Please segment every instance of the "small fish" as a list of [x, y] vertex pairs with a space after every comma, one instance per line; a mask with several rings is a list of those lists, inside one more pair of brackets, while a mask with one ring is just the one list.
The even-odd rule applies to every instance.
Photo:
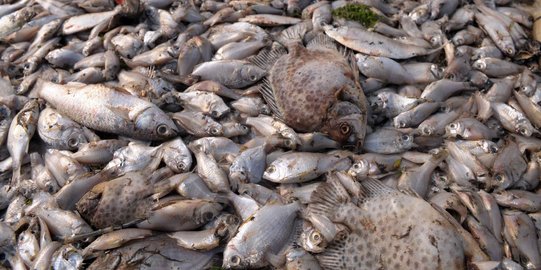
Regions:
[[263, 178], [276, 183], [297, 183], [309, 181], [323, 174], [329, 170], [336, 169], [346, 169], [350, 167], [351, 161], [347, 158], [343, 158], [337, 155], [332, 155], [320, 153], [300, 152], [290, 152], [292, 153], [285, 154], [274, 161], [267, 167], [263, 175]]
[[39, 114], [39, 104], [37, 100], [34, 99], [25, 104], [22, 110], [15, 115], [11, 123], [7, 137], [7, 147], [11, 157], [13, 158], [12, 169], [13, 167], [13, 176], [12, 181], [14, 185], [18, 185], [21, 175], [21, 169], [23, 158], [28, 152], [30, 141], [34, 134], [38, 122]]
[[18, 10], [8, 15], [0, 17], [0, 39], [4, 38], [8, 35], [16, 31], [22, 27], [26, 23], [30, 20], [37, 15], [37, 9], [34, 7], [25, 7]]
[[337, 28], [330, 26], [325, 26], [324, 29], [327, 35], [345, 46], [361, 53], [373, 56], [387, 57], [393, 59], [406, 59], [418, 56], [427, 55], [438, 51], [439, 47], [431, 50], [423, 47], [412, 45], [407, 45], [401, 42], [389, 38], [380, 34], [364, 30], [360, 28], [356, 28], [344, 26]]
[[64, 150], [76, 150], [83, 144], [88, 143], [81, 125], [60, 114], [53, 109], [48, 107], [41, 111], [37, 124], [37, 130], [41, 139], [49, 145], [57, 149]]
[[[261, 208], [251, 217], [240, 226], [238, 232], [232, 240], [226, 246], [224, 253], [223, 267], [228, 268], [236, 268], [262, 267], [267, 265], [265, 258], [280, 256], [279, 252], [291, 240], [295, 225], [295, 219], [299, 212], [300, 206], [297, 202], [285, 205], [275, 204], [267, 204]], [[284, 257], [281, 261], [285, 262]]]
[[258, 81], [267, 73], [262, 69], [251, 63], [243, 60], [217, 60], [203, 63], [195, 67], [191, 75], [200, 76], [202, 80], [212, 80], [222, 84], [227, 87], [237, 88], [241, 88], [252, 85]]

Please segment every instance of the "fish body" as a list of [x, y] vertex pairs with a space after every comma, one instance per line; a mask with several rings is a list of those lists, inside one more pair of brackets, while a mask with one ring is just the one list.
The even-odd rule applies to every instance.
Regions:
[[313, 195], [316, 203], [307, 210], [316, 213], [325, 213], [333, 222], [345, 224], [352, 232], [335, 237], [334, 244], [329, 245], [324, 252], [316, 256], [323, 269], [378, 269], [385, 268], [416, 269], [421, 266], [431, 269], [464, 269], [465, 250], [462, 238], [456, 227], [444, 216], [424, 200], [403, 194], [383, 185], [378, 180], [365, 180], [362, 184], [367, 193], [359, 202], [358, 206], [348, 201], [346, 189], [336, 182], [328, 182]]
[[[338, 51], [334, 42], [324, 35], [319, 35], [305, 47], [301, 42], [289, 41], [288, 46], [288, 53], [280, 56], [270, 69], [267, 83], [262, 88], [263, 95], [276, 116], [298, 132], [308, 132], [321, 131], [329, 135], [333, 139], [358, 150], [364, 141], [367, 119], [367, 106], [364, 94], [357, 81], [358, 77], [353, 59], [347, 59]], [[302, 25], [297, 25], [285, 31], [284, 39], [289, 38], [295, 40], [295, 35], [302, 35]], [[281, 54], [279, 51], [271, 52], [266, 57], [271, 58]]]
[[96, 130], [112, 133], [145, 140], [161, 140], [169, 138], [175, 135], [178, 131], [175, 125], [169, 117], [161, 110], [151, 103], [137, 98], [128, 94], [117, 91], [104, 85], [87, 85], [82, 87], [69, 85], [60, 85], [43, 81], [39, 92], [39, 96], [44, 99], [61, 113], [83, 125]]

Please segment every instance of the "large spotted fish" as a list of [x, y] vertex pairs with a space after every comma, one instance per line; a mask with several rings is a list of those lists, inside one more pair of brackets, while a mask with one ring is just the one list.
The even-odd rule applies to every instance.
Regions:
[[256, 64], [264, 69], [268, 70], [268, 75], [264, 79], [260, 90], [276, 117], [283, 121], [298, 132], [310, 132], [319, 131], [325, 133], [343, 145], [359, 150], [365, 137], [367, 120], [367, 105], [365, 96], [358, 82], [358, 75], [354, 60], [345, 57], [346, 53], [340, 51], [332, 40], [320, 32], [305, 47], [302, 42], [302, 38], [309, 27], [306, 23], [300, 23], [285, 30], [279, 40], [287, 47], [287, 54], [281, 45], [268, 51], [261, 53], [252, 60]]
[[487, 257], [474, 242], [473, 238], [447, 213], [436, 209], [423, 199], [407, 195], [386, 186], [377, 180], [367, 179], [362, 182], [363, 191], [356, 205], [352, 202], [346, 189], [340, 182], [335, 173], [330, 173], [326, 183], [320, 186], [312, 196], [315, 203], [308, 206], [307, 213], [327, 216], [332, 222], [345, 224], [350, 232], [338, 234], [324, 252], [316, 256], [323, 269], [464, 269], [466, 261], [486, 260]]

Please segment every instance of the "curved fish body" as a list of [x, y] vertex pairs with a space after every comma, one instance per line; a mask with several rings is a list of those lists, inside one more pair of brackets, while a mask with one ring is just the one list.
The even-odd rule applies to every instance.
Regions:
[[302, 23], [283, 31], [284, 38], [287, 42], [288, 53], [285, 54], [278, 49], [274, 49], [269, 52], [258, 55], [264, 62], [279, 57], [270, 69], [268, 77], [260, 90], [275, 116], [298, 132], [309, 132], [320, 131], [326, 134], [343, 145], [352, 146], [359, 151], [366, 133], [367, 113], [367, 103], [363, 92], [358, 82], [358, 75], [354, 60], [348, 59], [339, 51], [333, 41], [321, 33], [317, 36], [304, 47], [298, 38], [295, 43], [295, 39], [302, 35]]
[[55, 108], [60, 113], [87, 127], [97, 130], [126, 136], [138, 139], [147, 140], [163, 140], [176, 135], [178, 131], [174, 123], [163, 111], [153, 104], [138, 98], [103, 85], [87, 85], [82, 87], [78, 85], [60, 85], [49, 82], [42, 81], [38, 91], [40, 97], [44, 99]]

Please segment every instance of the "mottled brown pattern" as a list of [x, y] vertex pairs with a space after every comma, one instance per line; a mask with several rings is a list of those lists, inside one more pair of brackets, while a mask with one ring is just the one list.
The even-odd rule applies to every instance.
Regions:
[[307, 49], [299, 44], [290, 49], [289, 54], [283, 56], [275, 63], [270, 72], [270, 80], [276, 100], [276, 104], [282, 113], [285, 122], [299, 132], [312, 132], [320, 129], [327, 118], [327, 112], [332, 105], [337, 102], [340, 92], [348, 85], [353, 85], [350, 65], [337, 50], [327, 49]]
[[103, 228], [116, 225], [121, 225], [146, 216], [152, 202], [147, 197], [153, 190], [148, 188], [149, 183], [144, 178], [127, 176], [119, 178], [97, 185], [80, 200], [77, 205], [78, 210], [84, 218], [90, 222], [90, 224], [98, 228]]

